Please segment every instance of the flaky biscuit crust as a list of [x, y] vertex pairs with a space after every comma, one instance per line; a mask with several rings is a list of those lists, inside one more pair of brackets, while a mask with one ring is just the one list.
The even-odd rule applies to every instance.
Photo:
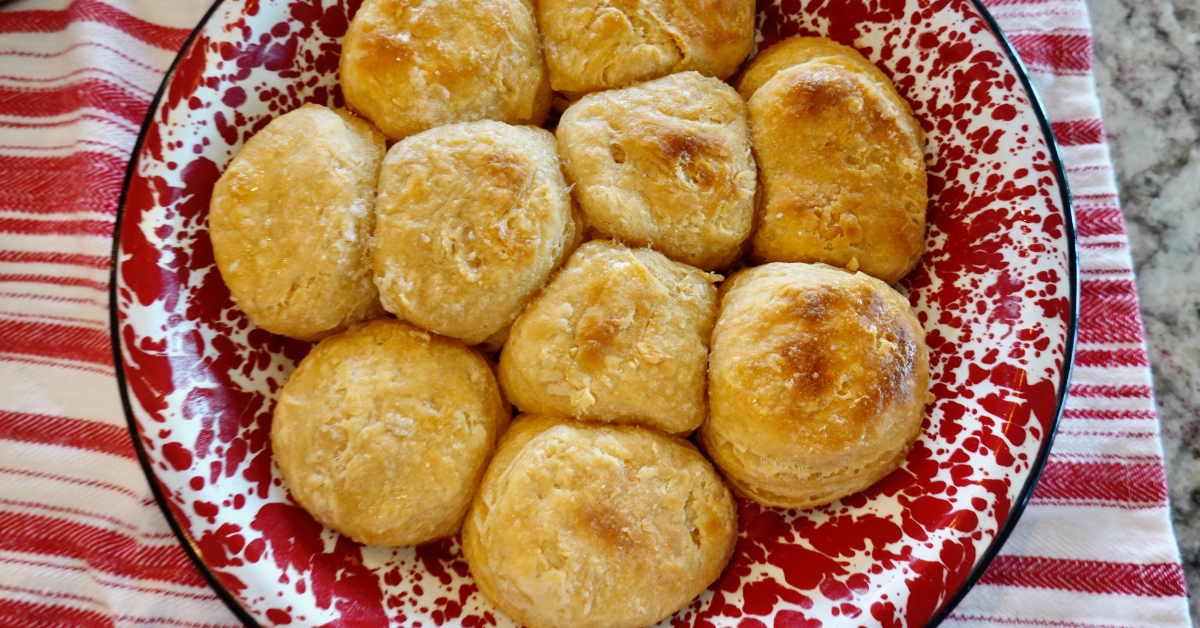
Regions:
[[758, 89], [781, 70], [815, 60], [826, 58], [843, 62], [869, 74], [882, 85], [887, 86], [894, 91], [891, 80], [876, 66], [854, 49], [826, 38], [816, 37], [795, 36], [776, 43], [754, 57], [736, 81], [737, 92], [748, 101]]
[[573, 99], [593, 91], [617, 88], [679, 72], [692, 70], [723, 79], [733, 74], [754, 48], [754, 2], [750, 0], [626, 0], [604, 3], [593, 0], [540, 0], [537, 4], [539, 26], [542, 30], [547, 64], [553, 88]]
[[837, 59], [823, 58], [781, 70], [754, 93], [748, 104], [754, 153], [761, 175], [758, 221], [752, 244], [753, 259], [759, 262], [819, 262], [860, 271], [894, 284], [915, 266], [923, 253], [927, 186], [922, 137], [907, 109], [887, 93], [870, 73]]
[[895, 469], [902, 461], [921, 429], [928, 388], [928, 354], [923, 331], [904, 297], [877, 279], [821, 265], [774, 263], [741, 271], [729, 281], [713, 336], [709, 372], [710, 416], [700, 430], [700, 441], [737, 494], [770, 506], [805, 508], [827, 503], [866, 488]]
[[739, 256], [752, 225], [757, 174], [750, 148], [746, 104], [731, 87], [719, 80], [689, 71], [622, 89], [590, 94], [568, 108], [556, 129], [560, 154], [574, 195], [592, 228], [605, 235], [636, 246], [649, 246], [678, 261], [706, 270], [722, 269]]
[[523, 411], [551, 416], [645, 425], [676, 434], [694, 431], [706, 414], [705, 388], [709, 338], [716, 312], [716, 288], [712, 285], [719, 277], [673, 261], [650, 249], [631, 249], [610, 241], [594, 240], [583, 244], [546, 288], [515, 321], [500, 359], [498, 376], [505, 396]]
[[271, 434], [274, 458], [294, 499], [318, 521], [362, 543], [393, 546], [419, 545], [457, 532], [500, 434], [507, 426], [510, 411], [500, 395], [490, 367], [481, 356], [458, 341], [431, 334], [401, 321], [381, 318], [323, 341], [304, 359], [283, 388], [274, 413]]
[[554, 136], [544, 129], [486, 121], [443, 126], [408, 138], [394, 145], [384, 161], [379, 186], [378, 213], [372, 257], [375, 280], [384, 309], [429, 330], [477, 345], [507, 327], [573, 247], [582, 229], [561, 171]]
[[349, 26], [340, 60], [341, 85], [348, 107], [374, 121], [387, 136], [397, 140], [443, 124], [489, 119], [518, 124], [542, 125], [549, 110], [552, 95], [531, 4], [518, 0], [366, 0]]
[[214, 186], [208, 219], [215, 261], [234, 301], [261, 329], [302, 340], [317, 340], [344, 329], [348, 324], [382, 314], [372, 279], [368, 251], [374, 220], [375, 190], [385, 147], [384, 137], [368, 123], [348, 113], [310, 104], [278, 117], [247, 141]]
[[756, 56], [741, 74], [735, 83], [738, 92], [747, 102], [761, 86], [782, 70], [816, 60], [843, 65], [852, 70], [860, 70], [873, 79], [885, 97], [909, 115], [896, 119], [906, 132], [915, 134], [922, 149], [925, 145], [924, 131], [913, 115], [910, 103], [901, 96], [887, 75], [855, 49], [826, 38], [795, 36], [777, 43]]
[[518, 418], [503, 439], [476, 496], [463, 530], [463, 550], [480, 592], [514, 619], [532, 628], [630, 628], [652, 625], [683, 607], [717, 578], [734, 550], [737, 529], [735, 501], [709, 463], [689, 442], [639, 427], [609, 425], [525, 415]]

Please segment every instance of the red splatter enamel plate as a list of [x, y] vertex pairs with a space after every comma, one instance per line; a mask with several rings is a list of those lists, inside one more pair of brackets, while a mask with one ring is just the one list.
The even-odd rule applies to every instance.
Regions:
[[[1043, 465], [1063, 404], [1073, 349], [1078, 299], [1072, 214], [1053, 139], [1021, 67], [983, 8], [966, 0], [766, 0], [759, 3], [759, 49], [793, 34], [823, 35], [856, 47], [893, 78], [926, 130], [930, 193], [928, 251], [920, 267], [901, 283], [926, 329], [931, 350], [933, 403], [919, 439], [902, 468], [867, 491], [815, 510], [800, 512], [740, 504], [740, 540], [731, 564], [715, 585], [663, 625], [680, 626], [923, 626], [940, 621], [982, 572], [1015, 522]], [[151, 107], [125, 185], [112, 275], [113, 333], [118, 376], [135, 443], [164, 510], [186, 548], [219, 594], [248, 625], [335, 626], [509, 626], [512, 622], [478, 595], [455, 539], [410, 550], [361, 546], [317, 524], [290, 500], [270, 459], [269, 428], [277, 391], [310, 346], [259, 331], [234, 306], [215, 266], [206, 224], [211, 187], [243, 142], [272, 118], [307, 101], [341, 107], [336, 64], [354, 0], [228, 0], [217, 4], [193, 34]]]

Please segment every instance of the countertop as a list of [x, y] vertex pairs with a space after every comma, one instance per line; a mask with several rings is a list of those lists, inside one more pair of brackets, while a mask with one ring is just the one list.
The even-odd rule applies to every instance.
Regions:
[[1161, 420], [1173, 518], [1187, 578], [1193, 618], [1200, 618], [1200, 489], [1200, 253], [1200, 0], [1089, 0], [1095, 35], [1095, 76], [1133, 255]]

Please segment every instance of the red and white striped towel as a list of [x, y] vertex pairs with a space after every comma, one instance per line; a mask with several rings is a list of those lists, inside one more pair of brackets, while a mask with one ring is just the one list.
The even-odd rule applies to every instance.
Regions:
[[[185, 557], [155, 504], [132, 449], [118, 396], [109, 346], [107, 283], [112, 230], [124, 169], [153, 93], [188, 32], [208, 7], [200, 0], [18, 0], [0, 8], [0, 626], [230, 626], [238, 624]], [[1170, 523], [1159, 430], [1131, 262], [1093, 82], [1090, 22], [1083, 0], [990, 0], [991, 10], [1024, 59], [1052, 119], [1074, 194], [1082, 258], [1082, 311], [1076, 367], [1067, 409], [1040, 486], [1000, 556], [944, 625], [970, 627], [989, 625], [1180, 627], [1189, 626], [1183, 574]]]

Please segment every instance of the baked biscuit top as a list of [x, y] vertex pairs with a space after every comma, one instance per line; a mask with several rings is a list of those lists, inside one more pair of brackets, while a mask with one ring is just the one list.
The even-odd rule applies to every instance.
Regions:
[[590, 94], [571, 106], [563, 115], [556, 131], [564, 168], [590, 227], [629, 244], [657, 249], [673, 259], [708, 271], [724, 267], [737, 258], [752, 226], [757, 173], [751, 152], [745, 104], [733, 89], [722, 81], [687, 71], [622, 89]]
[[415, 0], [366, 0], [349, 25], [340, 62], [341, 85], [348, 107], [372, 120], [390, 138], [396, 140], [443, 124], [490, 119], [516, 124], [541, 124], [549, 111], [551, 92], [532, 7], [521, 0], [441, 0], [432, 3]]
[[723, 79], [733, 74], [754, 47], [754, 3], [750, 0], [621, 0], [617, 2], [601, 2], [597, 0], [539, 0], [537, 9], [551, 84], [555, 90], [574, 98], [593, 91], [616, 88], [678, 72], [693, 70]]

